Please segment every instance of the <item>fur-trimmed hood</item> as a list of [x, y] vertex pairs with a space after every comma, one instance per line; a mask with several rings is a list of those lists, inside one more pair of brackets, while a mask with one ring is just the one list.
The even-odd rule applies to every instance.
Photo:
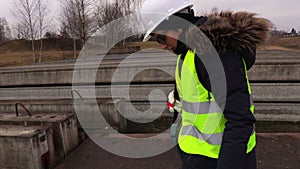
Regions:
[[[207, 21], [199, 26], [200, 30], [208, 37], [215, 47], [220, 51], [226, 51], [226, 49], [232, 49], [236, 50], [247, 49], [252, 49], [260, 45], [264, 44], [267, 40], [270, 33], [271, 23], [269, 20], [262, 18], [258, 18], [255, 13], [226, 11], [219, 12], [213, 12], [207, 15], [208, 18]], [[195, 28], [191, 28], [186, 34], [187, 42], [192, 42], [199, 38], [196, 32]]]

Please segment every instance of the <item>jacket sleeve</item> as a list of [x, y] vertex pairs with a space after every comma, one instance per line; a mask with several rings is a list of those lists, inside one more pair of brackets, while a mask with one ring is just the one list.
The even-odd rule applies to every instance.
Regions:
[[247, 70], [250, 70], [253, 65], [254, 65], [256, 58], [256, 49], [254, 48], [252, 49], [244, 49], [239, 52], [239, 55], [242, 56], [242, 57], [244, 60], [246, 64], [247, 68]]

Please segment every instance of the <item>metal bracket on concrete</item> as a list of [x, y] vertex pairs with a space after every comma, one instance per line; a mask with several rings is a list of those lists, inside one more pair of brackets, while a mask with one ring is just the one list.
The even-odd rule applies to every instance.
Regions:
[[15, 106], [16, 111], [16, 115], [18, 118], [19, 114], [18, 106], [20, 106], [26, 111], [29, 116], [33, 116], [32, 115], [28, 109], [21, 103], [16, 103]]
[[74, 93], [75, 93], [79, 96], [82, 101], [84, 101], [84, 99], [81, 95], [77, 90], [71, 90], [72, 100], [74, 100]]

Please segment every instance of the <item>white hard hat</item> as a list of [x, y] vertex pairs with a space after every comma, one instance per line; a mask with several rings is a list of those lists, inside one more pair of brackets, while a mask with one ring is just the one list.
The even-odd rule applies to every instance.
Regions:
[[142, 17], [143, 22], [147, 32], [144, 37], [143, 42], [148, 41], [151, 37], [150, 35], [158, 26], [161, 23], [170, 16], [188, 7], [192, 7], [194, 5], [188, 0], [145, 0], [145, 2], [143, 3], [141, 11]]

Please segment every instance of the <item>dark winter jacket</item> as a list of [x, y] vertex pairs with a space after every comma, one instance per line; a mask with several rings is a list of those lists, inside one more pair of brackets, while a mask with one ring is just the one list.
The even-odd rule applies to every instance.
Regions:
[[[257, 18], [254, 13], [242, 12], [223, 11], [221, 12], [214, 12], [206, 16], [208, 17], [195, 17], [189, 20], [194, 23], [199, 20], [203, 20], [197, 26], [209, 39], [215, 47], [218, 52], [224, 68], [227, 82], [227, 94], [226, 111], [245, 111], [246, 106], [241, 103], [246, 102], [241, 95], [243, 92], [248, 93], [247, 89], [243, 62], [242, 57], [246, 63], [248, 71], [251, 68], [255, 61], [256, 55], [256, 47], [265, 43], [269, 36], [270, 22], [263, 18]], [[204, 48], [201, 40], [199, 41], [202, 37], [199, 37], [195, 27], [190, 29], [184, 34], [182, 34], [180, 38], [188, 44], [195, 44], [195, 46], [190, 46], [191, 49], [198, 49], [200, 45], [201, 50]], [[204, 65], [199, 57], [195, 57], [196, 68], [199, 80], [207, 90], [211, 91], [210, 79]], [[179, 40], [177, 48], [174, 52], [181, 55], [183, 60], [188, 48]], [[196, 50], [196, 54], [201, 56], [202, 51], [198, 51]]]
[[[257, 47], [265, 43], [268, 37], [270, 28], [270, 22], [265, 19], [255, 17], [254, 13], [225, 11], [223, 12], [214, 12], [208, 15], [204, 22], [197, 26], [209, 39], [217, 51], [225, 72], [227, 90], [226, 95], [226, 99], [224, 111], [224, 115], [227, 121], [217, 168], [227, 169], [244, 168], [246, 161], [246, 157], [245, 152], [247, 148], [247, 142], [254, 129], [255, 118], [250, 110], [250, 99], [243, 60], [246, 62], [247, 71], [252, 67], [255, 61]], [[211, 89], [211, 82], [218, 83], [218, 79], [214, 75], [209, 77], [206, 69], [200, 58], [204, 57], [208, 57], [205, 53], [207, 43], [203, 43], [203, 36], [197, 32], [197, 28], [194, 27], [189, 29], [185, 34], [182, 34], [180, 38], [184, 39], [189, 44], [193, 45], [188, 48], [181, 42], [179, 42], [177, 48], [174, 52], [181, 54], [181, 59], [183, 60], [188, 49], [196, 49], [196, 54], [195, 61], [196, 69], [199, 80], [209, 92]], [[218, 103], [222, 102], [223, 97], [217, 92], [212, 91]], [[195, 22], [202, 17], [198, 17], [190, 20]]]

